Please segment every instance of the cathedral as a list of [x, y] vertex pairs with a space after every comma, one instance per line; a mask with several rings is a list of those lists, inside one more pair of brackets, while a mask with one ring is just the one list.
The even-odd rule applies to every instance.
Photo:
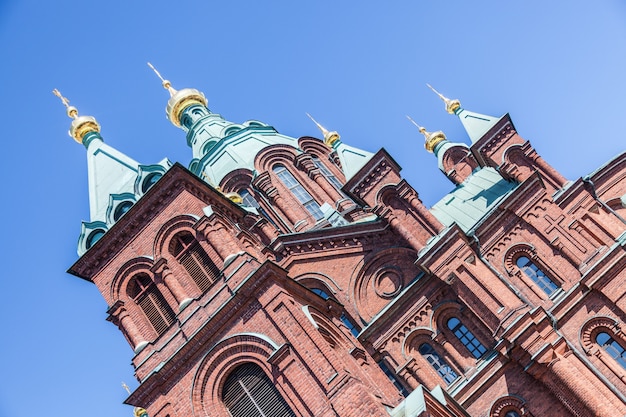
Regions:
[[361, 150], [315, 121], [321, 137], [288, 137], [262, 121], [231, 122], [209, 109], [204, 93], [192, 88], [176, 89], [155, 70], [169, 94], [166, 109], [168, 120], [183, 131], [193, 156], [188, 168], [167, 159], [144, 165], [106, 144], [95, 117], [82, 115], [56, 90], [71, 117], [70, 135], [87, 149], [90, 219], [82, 223], [78, 244], [78, 258], [68, 272], [94, 284], [108, 304], [108, 320], [118, 328], [131, 347], [138, 386], [127, 398], [137, 417], [333, 417], [506, 417], [625, 416], [626, 410], [626, 151], [583, 178], [566, 180], [518, 133], [509, 115], [497, 117], [475, 113], [434, 90], [467, 133], [468, 143], [450, 142], [442, 132], [418, 127], [438, 169], [450, 180], [450, 191], [430, 208], [423, 204], [416, 191], [401, 175], [401, 168], [385, 149]]

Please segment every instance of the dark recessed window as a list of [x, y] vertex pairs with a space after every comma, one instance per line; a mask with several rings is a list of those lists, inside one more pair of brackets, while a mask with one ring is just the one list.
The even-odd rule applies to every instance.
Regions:
[[312, 291], [313, 292], [320, 296], [325, 300], [329, 299], [330, 297], [330, 295], [323, 290], [318, 288], [313, 288]]
[[626, 369], [626, 349], [607, 333], [605, 332], [600, 332], [596, 337], [596, 342], [614, 359], [624, 368]]
[[429, 343], [423, 343], [418, 349], [420, 353], [443, 379], [448, 385], [458, 378], [457, 374], [433, 348]]
[[220, 273], [219, 269], [190, 232], [184, 231], [174, 236], [170, 244], [170, 252], [185, 269], [202, 292], [206, 291], [216, 280]]
[[93, 231], [92, 231], [87, 238], [86, 243], [86, 248], [88, 249], [92, 247], [105, 233], [106, 232], [102, 229], [97, 229]]
[[324, 215], [319, 205], [300, 183], [296, 179], [286, 167], [282, 165], [276, 165], [273, 169], [274, 172], [281, 181], [291, 192], [297, 199], [316, 220], [323, 219]]
[[128, 212], [133, 205], [133, 202], [129, 201], [126, 201], [119, 203], [115, 210], [114, 215], [114, 221], [116, 221], [120, 218], [127, 212]]
[[460, 320], [455, 317], [448, 319], [447, 326], [463, 344], [476, 359], [480, 358], [486, 351], [486, 349], [478, 340], [467, 328], [467, 327], [460, 322]]
[[142, 192], [145, 193], [150, 188], [162, 177], [162, 173], [152, 173], [147, 176], [144, 180], [142, 186]]
[[526, 256], [522, 256], [517, 259], [516, 263], [519, 268], [549, 296], [553, 294], [559, 287], [556, 283], [555, 283], [536, 265]]
[[228, 411], [232, 417], [259, 417], [263, 416], [272, 417], [295, 417], [295, 415], [272, 382], [262, 369], [256, 364], [248, 363], [238, 367], [229, 375], [224, 384], [222, 392], [222, 400]]
[[127, 289], [128, 296], [139, 306], [154, 329], [159, 335], [163, 332], [173, 323], [175, 316], [173, 311], [157, 288], [151, 278], [146, 273], [140, 273], [133, 277], [129, 283]]

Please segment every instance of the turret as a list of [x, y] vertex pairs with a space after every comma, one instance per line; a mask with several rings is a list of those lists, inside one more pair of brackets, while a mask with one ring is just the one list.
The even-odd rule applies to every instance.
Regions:
[[63, 96], [56, 88], [53, 92], [60, 99], [66, 108], [67, 114], [72, 120], [68, 134], [77, 142], [82, 144], [87, 151], [90, 216], [89, 222], [83, 221], [78, 246], [78, 252], [80, 256], [94, 245], [114, 223], [118, 221], [135, 203], [163, 174], [171, 166], [170, 162], [166, 159], [155, 165], [141, 165], [136, 161], [105, 143], [100, 133], [100, 126], [93, 116], [80, 116], [76, 107], [69, 105], [69, 100]]

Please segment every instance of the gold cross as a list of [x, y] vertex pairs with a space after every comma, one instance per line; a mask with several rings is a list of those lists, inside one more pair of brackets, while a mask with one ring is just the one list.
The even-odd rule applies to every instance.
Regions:
[[122, 387], [126, 390], [129, 395], [131, 394], [130, 388], [129, 388], [127, 384], [124, 383], [126, 382], [122, 382]]
[[53, 92], [54, 95], [60, 98], [66, 108], [69, 107], [69, 103], [70, 103], [69, 99], [68, 99], [61, 94], [59, 90], [55, 88], [52, 92]]

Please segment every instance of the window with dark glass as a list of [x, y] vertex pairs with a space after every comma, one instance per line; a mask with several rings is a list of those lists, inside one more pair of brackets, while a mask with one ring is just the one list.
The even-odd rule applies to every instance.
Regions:
[[282, 165], [276, 165], [273, 169], [274, 172], [281, 181], [297, 199], [316, 220], [320, 220], [324, 217], [319, 205], [305, 189], [287, 169]]
[[190, 232], [182, 232], [174, 236], [170, 244], [170, 252], [185, 269], [201, 291], [207, 290], [219, 275], [220, 271], [215, 264]]
[[325, 300], [329, 299], [330, 297], [330, 295], [325, 291], [321, 289], [317, 288], [312, 288], [311, 291], [320, 296]]
[[311, 157], [315, 165], [320, 171], [325, 178], [336, 188], [339, 190], [341, 189], [342, 185], [335, 175], [324, 165], [320, 159], [316, 157]]
[[452, 316], [447, 322], [448, 327], [476, 359], [480, 358], [487, 350], [469, 330], [466, 326], [462, 324], [458, 318]]
[[129, 283], [127, 291], [128, 295], [141, 309], [156, 332], [160, 334], [166, 330], [173, 322], [175, 316], [173, 311], [164, 299], [163, 295], [159, 292], [151, 278], [146, 274], [137, 274]]
[[520, 417], [520, 415], [517, 411], [513, 410], [507, 412], [504, 417]]
[[124, 201], [120, 203], [119, 203], [116, 208], [114, 214], [114, 221], [116, 221], [120, 218], [127, 212], [128, 212], [133, 205], [133, 201]]
[[142, 186], [142, 192], [144, 193], [150, 188], [162, 177], [162, 173], [152, 173], [147, 176], [143, 181]]
[[516, 263], [519, 268], [549, 296], [553, 294], [559, 287], [556, 283], [555, 283], [536, 265], [526, 256], [522, 256], [517, 259]]
[[245, 189], [241, 189], [238, 193], [242, 198], [244, 206], [246, 206], [255, 208], [258, 212], [260, 214], [266, 218], [270, 223], [277, 227], [275, 223], [265, 210], [258, 202], [252, 195], [249, 191]]
[[409, 391], [404, 387], [396, 377], [395, 373], [388, 367], [384, 360], [379, 360], [378, 364], [385, 374], [394, 385], [400, 392], [405, 398], [409, 395]]
[[238, 367], [227, 377], [222, 390], [222, 399], [231, 417], [295, 417], [295, 413], [291, 409], [280, 393], [262, 369], [256, 364], [248, 363]]
[[614, 359], [626, 370], [626, 349], [612, 337], [608, 333], [604, 332], [599, 332], [596, 337], [596, 342]]
[[86, 248], [89, 249], [103, 236], [104, 236], [105, 232], [103, 229], [96, 229], [89, 234], [86, 241]]
[[418, 347], [419, 353], [423, 356], [448, 385], [458, 378], [458, 376], [456, 373], [444, 360], [433, 348], [429, 343], [424, 343]]
[[353, 322], [344, 314], [342, 314], [340, 318], [340, 319], [345, 326], [349, 329], [353, 336], [357, 337], [358, 336], [360, 332], [359, 330]]

